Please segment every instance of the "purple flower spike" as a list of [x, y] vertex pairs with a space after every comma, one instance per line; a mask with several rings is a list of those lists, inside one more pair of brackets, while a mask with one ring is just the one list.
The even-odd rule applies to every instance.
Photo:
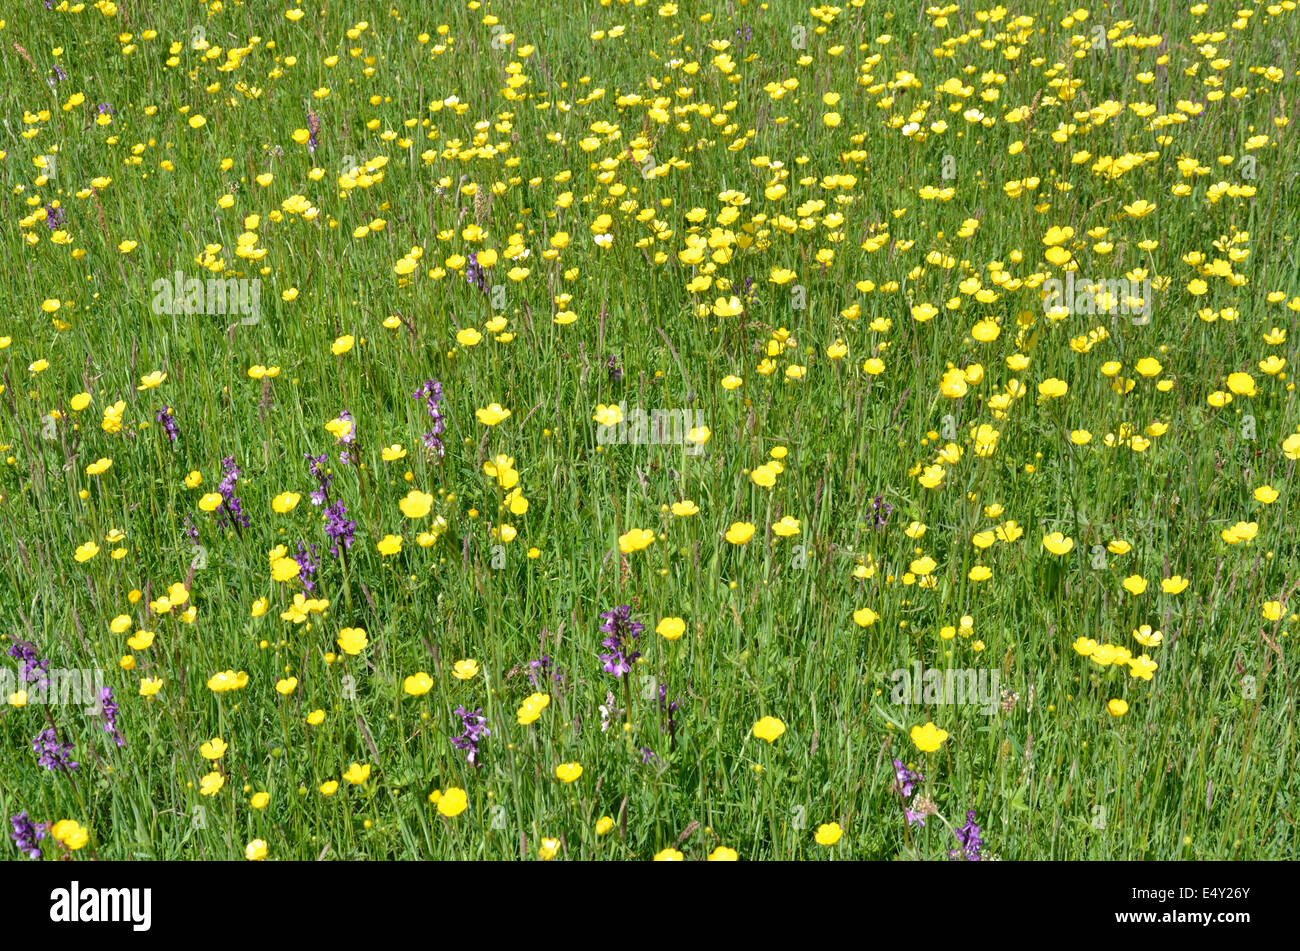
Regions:
[[38, 764], [51, 771], [63, 770], [64, 772], [79, 769], [79, 764], [71, 759], [72, 744], [59, 744], [54, 728], [48, 728], [37, 735], [33, 741], [33, 750], [39, 754]]
[[967, 812], [967, 823], [954, 831], [960, 845], [960, 849], [948, 851], [950, 859], [961, 858], [968, 861], [981, 861], [981, 850], [984, 844], [981, 838], [981, 830], [975, 822], [975, 813], [973, 809]]
[[620, 678], [631, 671], [632, 665], [641, 657], [641, 653], [635, 650], [635, 641], [644, 629], [643, 625], [631, 619], [631, 607], [626, 604], [599, 615], [605, 623], [600, 627], [600, 631], [610, 635], [600, 642], [609, 651], [598, 655], [604, 671]]
[[41, 858], [41, 852], [36, 843], [45, 837], [46, 833], [45, 824], [33, 823], [25, 810], [9, 817], [12, 828], [11, 837], [16, 847], [30, 859], [35, 860]]
[[452, 746], [466, 752], [466, 759], [469, 764], [477, 768], [481, 767], [479, 744], [482, 739], [491, 735], [486, 719], [482, 714], [481, 707], [469, 712], [463, 705], [456, 708], [455, 713], [462, 720], [462, 734], [451, 739]]

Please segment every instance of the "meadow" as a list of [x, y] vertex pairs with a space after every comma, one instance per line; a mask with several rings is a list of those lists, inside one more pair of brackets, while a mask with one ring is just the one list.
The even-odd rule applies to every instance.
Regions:
[[1300, 414], [1291, 378], [1300, 307], [1296, 2], [918, 4], [581, 0], [563, 3], [12, 2], [0, 9], [0, 405], [0, 810], [9, 823], [5, 860], [907, 860], [1278, 859], [1295, 857], [1300, 789], [1296, 724]]

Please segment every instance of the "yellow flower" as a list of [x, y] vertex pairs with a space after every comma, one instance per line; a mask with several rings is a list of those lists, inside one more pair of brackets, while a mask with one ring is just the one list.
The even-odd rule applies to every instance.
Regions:
[[353, 762], [348, 769], [343, 775], [343, 779], [354, 785], [359, 785], [365, 782], [369, 778], [371, 771], [370, 765], [364, 765]]
[[1125, 578], [1122, 584], [1125, 589], [1135, 596], [1145, 593], [1148, 583], [1142, 576], [1134, 574]]
[[655, 539], [655, 533], [651, 530], [634, 528], [619, 536], [618, 542], [620, 551], [625, 554], [642, 550], [649, 546]]
[[339, 784], [337, 781], [331, 780], [322, 784], [319, 788], [320, 793], [324, 796], [328, 797], [334, 795], [337, 791]]
[[354, 337], [350, 334], [345, 334], [335, 339], [331, 345], [331, 350], [334, 355], [341, 355], [350, 351], [354, 345]]
[[750, 522], [733, 522], [725, 534], [726, 540], [735, 545], [743, 545], [747, 543], [753, 535], [756, 527]]
[[250, 861], [258, 861], [262, 860], [267, 856], [268, 850], [266, 842], [261, 839], [254, 839], [247, 843], [245, 850], [245, 858]]
[[402, 537], [389, 533], [377, 543], [377, 549], [381, 554], [386, 556], [398, 553], [402, 550]]
[[88, 830], [74, 820], [66, 819], [55, 822], [50, 828], [50, 835], [73, 851], [78, 850], [88, 843]]
[[288, 581], [298, 577], [302, 568], [295, 558], [280, 557], [273, 562], [271, 566], [273, 580], [280, 582]]
[[1155, 647], [1160, 645], [1163, 640], [1163, 634], [1159, 631], [1153, 631], [1149, 624], [1144, 624], [1133, 631], [1134, 638], [1142, 645], [1148, 647]]
[[88, 541], [80, 546], [75, 550], [74, 557], [77, 562], [83, 563], [95, 557], [100, 550], [98, 545], [92, 541]]
[[1229, 390], [1236, 395], [1251, 396], [1256, 396], [1256, 390], [1255, 383], [1250, 374], [1242, 372], [1236, 372], [1229, 375], [1226, 382]]
[[168, 375], [164, 372], [157, 371], [153, 371], [141, 378], [141, 384], [137, 387], [137, 391], [141, 391], [158, 387], [166, 380]]
[[544, 709], [549, 705], [550, 699], [549, 694], [534, 693], [524, 700], [517, 712], [517, 723], [521, 725], [528, 725], [536, 721]]
[[297, 677], [289, 677], [278, 680], [275, 685], [276, 692], [283, 696], [289, 696], [295, 691], [298, 684]]
[[660, 851], [653, 857], [653, 861], [659, 862], [662, 861], [684, 861], [684, 854], [671, 846]]
[[1116, 717], [1121, 717], [1128, 712], [1129, 706], [1123, 699], [1116, 698], [1110, 700], [1107, 705], [1107, 709], [1110, 714]]
[[494, 426], [506, 419], [511, 415], [511, 411], [502, 407], [499, 403], [494, 402], [485, 408], [476, 409], [476, 416], [481, 423], [489, 427]]
[[558, 854], [560, 846], [560, 840], [552, 838], [543, 838], [539, 852], [539, 857], [545, 861], [550, 861]]
[[475, 659], [462, 659], [454, 663], [453, 668], [453, 675], [456, 679], [463, 680], [469, 680], [474, 678], [479, 672], [479, 665]]
[[289, 512], [298, 504], [300, 497], [298, 493], [286, 491], [279, 494], [272, 500], [272, 504], [273, 510], [277, 513], [283, 514]]
[[206, 759], [214, 761], [221, 758], [227, 750], [228, 746], [224, 740], [219, 737], [215, 737], [210, 740], [203, 743], [200, 747], [200, 754]]
[[206, 796], [215, 796], [224, 787], [225, 781], [225, 777], [220, 773], [216, 771], [212, 771], [205, 775], [200, 781], [200, 794]]
[[1251, 541], [1256, 537], [1259, 525], [1255, 522], [1248, 523], [1239, 521], [1229, 528], [1220, 531], [1220, 535], [1227, 544], [1233, 545]]
[[403, 683], [403, 689], [406, 694], [412, 696], [421, 696], [429, 691], [433, 685], [433, 681], [429, 674], [423, 671], [420, 671], [413, 675], [405, 677]]
[[875, 623], [878, 619], [879, 615], [869, 608], [863, 608], [854, 612], [853, 617], [855, 623], [861, 627], [867, 627]]
[[914, 726], [910, 732], [910, 737], [919, 750], [923, 752], [932, 752], [938, 749], [948, 737], [947, 731], [937, 728], [932, 722], [928, 722], [923, 726]]
[[466, 810], [468, 803], [466, 791], [458, 787], [450, 787], [437, 799], [437, 809], [440, 814], [449, 818], [453, 818]]
[[248, 674], [243, 671], [235, 672], [232, 668], [223, 672], [219, 672], [208, 679], [207, 685], [210, 690], [216, 693], [223, 693], [244, 688], [248, 681]]
[[348, 627], [341, 630], [337, 639], [337, 643], [344, 652], [351, 656], [357, 656], [369, 643], [368, 637], [364, 629]]
[[1043, 546], [1049, 551], [1057, 555], [1062, 555], [1066, 554], [1073, 549], [1074, 545], [1073, 539], [1058, 531], [1047, 534], [1043, 539]]
[[268, 805], [270, 797], [268, 792], [261, 791], [254, 794], [250, 799], [249, 803], [252, 808], [260, 810], [264, 808]]
[[558, 765], [555, 770], [555, 774], [557, 778], [566, 783], [571, 783], [577, 780], [583, 774], [583, 768], [577, 761]]
[[725, 318], [735, 316], [741, 313], [743, 309], [743, 305], [737, 296], [733, 295], [726, 299], [719, 297], [715, 300], [712, 308], [712, 312], [714, 316]]
[[1064, 381], [1057, 378], [1050, 378], [1039, 384], [1038, 389], [1040, 396], [1048, 399], [1061, 397], [1068, 391], [1068, 384]]
[[609, 832], [614, 827], [614, 819], [607, 815], [600, 818], [597, 822], [595, 827], [595, 831], [598, 836], [602, 836]]
[[1128, 659], [1128, 650], [1108, 643], [1097, 645], [1090, 655], [1090, 659], [1100, 666], [1104, 667], [1120, 663], [1126, 663]]
[[428, 514], [433, 502], [433, 495], [416, 490], [412, 490], [398, 503], [402, 512], [407, 518], [416, 519], [422, 518]]
[[753, 724], [752, 730], [753, 736], [771, 743], [778, 739], [786, 730], [786, 726], [780, 719], [770, 716], [765, 716]]
[[685, 623], [683, 619], [679, 617], [665, 617], [659, 623], [656, 628], [656, 632], [666, 639], [671, 641], [680, 638], [684, 632], [685, 628]]
[[670, 507], [671, 511], [674, 516], [681, 517], [688, 517], [698, 514], [699, 510], [698, 506], [691, 500], [684, 500], [673, 503]]
[[337, 417], [325, 424], [325, 430], [338, 439], [343, 439], [353, 432], [354, 428], [354, 422], [341, 417]]
[[733, 849], [723, 846], [718, 846], [707, 856], [707, 861], [738, 861], [738, 853]]
[[1263, 504], [1271, 504], [1278, 498], [1280, 493], [1269, 485], [1266, 484], [1256, 488], [1253, 493], [1255, 499]]
[[824, 846], [831, 846], [837, 843], [842, 835], [842, 828], [837, 822], [819, 825], [814, 837], [817, 844]]
[[1148, 681], [1152, 680], [1153, 675], [1159, 665], [1145, 654], [1137, 658], [1131, 658], [1127, 661], [1130, 671], [1130, 675], [1134, 678], [1142, 679]]
[[958, 399], [965, 396], [969, 390], [964, 373], [961, 369], [953, 367], [946, 372], [940, 382], [940, 391], [943, 395], [953, 399]]
[[614, 426], [620, 423], [623, 419], [623, 415], [620, 406], [616, 404], [607, 405], [603, 404], [598, 404], [592, 419], [602, 426]]

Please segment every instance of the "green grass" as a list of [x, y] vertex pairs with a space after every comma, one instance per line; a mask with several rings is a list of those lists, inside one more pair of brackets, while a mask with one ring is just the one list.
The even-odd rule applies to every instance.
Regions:
[[[1297, 522], [1294, 360], [1300, 305], [1296, 123], [1287, 121], [1300, 17], [1293, 9], [1162, 3], [1130, 23], [1033, 0], [990, 20], [976, 5], [903, 17], [875, 0], [832, 9], [775, 1], [666, 8], [657, 3], [454, 5], [334, 3], [294, 21], [266, 4], [12, 6], [0, 28], [4, 110], [0, 203], [0, 403], [0, 646], [29, 641], [52, 668], [100, 668], [120, 708], [121, 749], [99, 718], [70, 705], [0, 706], [0, 811], [85, 827], [76, 859], [231, 859], [260, 838], [270, 858], [535, 859], [547, 838], [568, 858], [647, 859], [671, 847], [696, 860], [725, 845], [746, 860], [944, 858], [972, 809], [987, 851], [1006, 859], [1284, 858], [1295, 850]], [[1042, 239], [1056, 226], [1081, 278], [1150, 280], [1151, 316], [1045, 312], [1042, 282], [1066, 273]], [[259, 316], [156, 313], [154, 281], [218, 276], [199, 264], [205, 245], [220, 245], [221, 277], [262, 281]], [[596, 406], [697, 411], [711, 433], [705, 446], [598, 444]], [[994, 670], [1008, 695], [992, 717], [974, 705], [894, 703], [892, 670]], [[268, 551], [319, 545], [316, 595], [330, 606], [301, 624], [280, 619], [303, 584], [273, 581]], [[357, 534], [345, 558], [330, 556], [305, 456], [324, 453]], [[623, 680], [601, 670], [600, 614], [625, 603], [644, 626], [641, 663]], [[221, 483], [223, 458], [235, 457], [247, 528], [223, 530], [197, 503]], [[1160, 665], [1149, 682], [1076, 652], [1079, 637], [1147, 654]], [[892, 760], [913, 764], [938, 817], [909, 828]], [[477, 769], [453, 745], [462, 705], [488, 718]], [[81, 766], [71, 773], [41, 768], [31, 741], [52, 726]], [[417, 387], [442, 382], [445, 457], [424, 452], [430, 421]], [[516, 515], [484, 462], [510, 455], [528, 511]], [[466, 254], [496, 250], [485, 294], [464, 278]], [[191, 620], [149, 608], [177, 582], [188, 585]], [[346, 410], [356, 419], [351, 465], [325, 426]], [[1024, 535], [979, 549], [971, 538], [1010, 519]], [[930, 721], [949, 735], [935, 752], [921, 752], [909, 733]], [[942, 394], [945, 371], [977, 364], [964, 397]], [[440, 816], [430, 792], [464, 789], [466, 811]], [[961, 450], [932, 489], [919, 480], [949, 443]], [[207, 678], [226, 669], [248, 673], [244, 689], [215, 694]], [[413, 489], [434, 497], [429, 514], [407, 519], [398, 504]], [[669, 733], [652, 697], [657, 681], [680, 703]], [[551, 701], [531, 726], [515, 713], [536, 689]], [[620, 553], [619, 537], [634, 528], [656, 534], [644, 550]], [[529, 662], [546, 654], [561, 678], [530, 683]], [[263, 257], [235, 253], [250, 214]], [[339, 653], [340, 630], [367, 631], [357, 656]], [[765, 715], [787, 727], [771, 744], [751, 732]], [[999, 432], [990, 456], [973, 451], [979, 424]], [[475, 413], [496, 401], [512, 414], [490, 428]], [[771, 488], [750, 475], [785, 449]], [[665, 616], [686, 621], [678, 641], [654, 633]], [[734, 521], [757, 527], [746, 545], [723, 538]], [[172, 445], [155, 416], [166, 405], [180, 430]], [[402, 683], [422, 670], [433, 688], [410, 697]], [[116, 400], [125, 401], [120, 432], [100, 425]], [[215, 736], [230, 746], [214, 765], [199, 750]], [[1255, 522], [1254, 538], [1229, 544], [1223, 530]], [[1062, 556], [1041, 543], [1054, 530], [1074, 540]], [[316, 151], [293, 137], [319, 116]], [[341, 779], [352, 762], [372, 767], [364, 784]], [[1164, 637], [1146, 648], [1131, 633], [1145, 623]], [[875, 527], [874, 497], [893, 506], [887, 527]], [[609, 248], [592, 240], [598, 216], [608, 214]], [[831, 847], [813, 837], [828, 822], [844, 830]], [[784, 515], [799, 521], [792, 538], [770, 531]], [[271, 508], [284, 491], [302, 495], [291, 512]], [[1039, 395], [1051, 378], [1069, 383], [1059, 399]], [[1117, 176], [1100, 160], [1144, 159]], [[700, 513], [678, 518], [667, 507], [687, 498]], [[573, 761], [583, 775], [564, 784], [554, 770]], [[601, 729], [607, 695], [624, 711]], [[512, 234], [530, 254], [507, 261]], [[191, 517], [205, 556], [183, 534]]]

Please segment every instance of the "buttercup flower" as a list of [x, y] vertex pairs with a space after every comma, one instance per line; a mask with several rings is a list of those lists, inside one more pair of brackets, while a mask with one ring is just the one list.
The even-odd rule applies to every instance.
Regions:
[[833, 822], [831, 823], [819, 825], [814, 836], [816, 843], [823, 846], [831, 846], [837, 843], [840, 839], [842, 835], [842, 829], [838, 823]]
[[764, 716], [752, 726], [753, 736], [771, 743], [781, 736], [787, 730], [784, 724], [780, 719], [770, 716]]
[[938, 749], [948, 737], [947, 731], [937, 728], [932, 722], [928, 722], [923, 726], [913, 727], [910, 733], [910, 737], [919, 750], [923, 752], [932, 752]]

